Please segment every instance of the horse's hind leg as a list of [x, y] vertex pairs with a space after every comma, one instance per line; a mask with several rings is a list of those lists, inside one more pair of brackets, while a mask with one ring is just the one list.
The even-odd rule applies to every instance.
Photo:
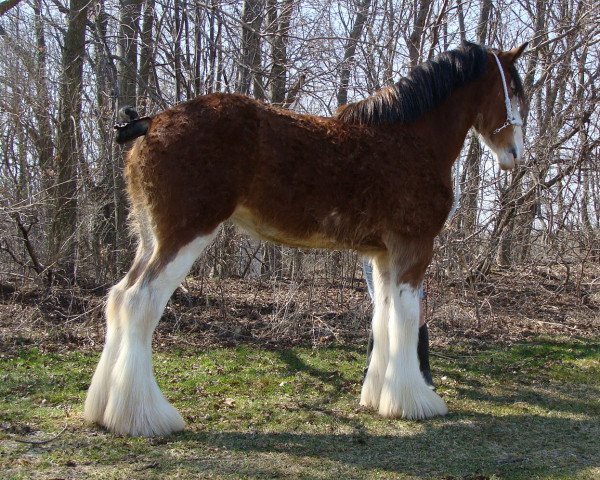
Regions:
[[373, 339], [373, 346], [366, 376], [362, 387], [360, 404], [369, 408], [378, 409], [380, 396], [389, 356], [388, 326], [390, 297], [390, 280], [389, 259], [387, 255], [382, 255], [373, 259], [374, 310], [372, 323]]
[[171, 295], [184, 278], [195, 260], [214, 237], [214, 234], [200, 236], [174, 252], [162, 252], [160, 245], [156, 246], [152, 257], [135, 283], [124, 292], [121, 308], [121, 343], [116, 361], [112, 371], [106, 408], [101, 423], [115, 433], [142, 436], [165, 435], [183, 429], [185, 425], [181, 416], [174, 407], [169, 404], [160, 391], [153, 374], [151, 354], [151, 344], [153, 332]]
[[103, 425], [115, 433], [141, 436], [164, 435], [183, 429], [184, 421], [180, 415], [161, 394], [152, 371], [151, 348], [152, 334], [172, 293], [182, 281], [195, 260], [214, 237], [213, 233], [198, 237], [177, 249], [166, 249], [152, 240], [151, 256], [145, 249], [139, 250], [134, 265], [127, 276], [111, 290], [107, 304], [107, 342], [92, 382], [86, 402], [86, 419]]
[[431, 247], [406, 243], [395, 247], [403, 248], [401, 252], [396, 249], [391, 259], [390, 315], [388, 328], [389, 342], [389, 357], [379, 403], [379, 414], [388, 417], [400, 417], [410, 419], [418, 419], [447, 414], [447, 408], [444, 402], [426, 383], [420, 371], [417, 353], [420, 306], [419, 300], [418, 287], [430, 258]]
[[115, 363], [120, 350], [122, 328], [121, 321], [121, 311], [122, 303], [125, 292], [137, 279], [141, 273], [147, 266], [153, 251], [153, 237], [146, 217], [140, 212], [135, 219], [135, 225], [139, 239], [137, 251], [132, 266], [126, 276], [117, 284], [111, 288], [106, 301], [105, 313], [107, 321], [107, 327], [104, 347], [97, 367], [93, 376], [84, 406], [84, 416], [87, 421], [94, 423], [102, 423], [107, 402], [112, 372]]

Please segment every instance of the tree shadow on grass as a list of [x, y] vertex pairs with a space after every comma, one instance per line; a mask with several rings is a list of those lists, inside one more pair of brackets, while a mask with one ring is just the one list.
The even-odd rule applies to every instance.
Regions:
[[40, 451], [60, 450], [78, 452], [80, 456], [90, 449], [97, 471], [120, 472], [134, 471], [132, 478], [321, 478], [350, 479], [377, 478], [431, 478], [480, 480], [495, 478], [519, 479], [544, 478], [594, 478], [591, 472], [600, 473], [600, 453], [597, 447], [600, 430], [599, 418], [551, 418], [529, 414], [500, 416], [469, 412], [421, 422], [408, 422], [380, 419], [379, 423], [386, 424], [386, 434], [373, 433], [378, 427], [347, 433], [281, 433], [230, 431], [218, 433], [188, 431], [161, 439], [141, 439], [119, 438], [107, 433], [90, 436], [69, 435], [52, 444], [30, 448]]
[[[597, 440], [600, 436], [600, 406], [595, 385], [571, 385], [566, 382], [550, 381], [543, 371], [546, 362], [598, 358], [595, 342], [583, 344], [545, 341], [511, 348], [508, 357], [500, 350], [494, 351], [502, 357], [494, 388], [489, 388], [490, 368], [475, 359], [458, 365], [467, 371], [457, 377], [457, 397], [506, 407], [506, 413], [492, 414], [463, 410], [445, 418], [413, 423], [414, 428], [402, 428], [402, 421], [378, 419], [379, 424], [385, 423], [388, 431], [398, 424], [398, 433], [382, 435], [371, 433], [375, 428], [366, 426], [359, 416], [348, 417], [322, 406], [319, 410], [330, 416], [330, 424], [352, 428], [352, 434], [291, 434], [229, 432], [216, 434], [202, 433], [184, 433], [179, 440], [183, 445], [200, 445], [209, 449], [218, 447], [234, 454], [231, 461], [242, 475], [276, 477], [286, 474], [284, 463], [291, 457], [306, 466], [304, 474], [300, 471], [298, 477], [316, 475], [331, 478], [338, 471], [338, 478], [364, 478], [368, 476], [423, 476], [427, 477], [452, 476], [471, 478], [496, 476], [510, 478], [531, 478], [536, 475], [577, 477], [591, 471], [600, 473], [600, 451]], [[283, 351], [278, 355], [292, 370], [304, 372], [331, 386], [338, 392], [345, 379], [334, 370], [322, 370], [308, 365], [292, 351]], [[514, 379], [505, 377], [512, 362], [540, 372], [541, 381], [536, 382], [536, 375], [518, 373]], [[271, 469], [256, 470], [251, 458], [271, 459]], [[244, 455], [246, 459], [240, 463], [235, 460], [235, 453]], [[227, 470], [217, 468], [212, 473], [227, 474]], [[194, 469], [194, 459], [188, 459], [188, 467]], [[523, 412], [515, 412], [515, 402]]]
[[[600, 358], [600, 344], [593, 342], [580, 343], [552, 341], [516, 345], [502, 350], [495, 349], [488, 353], [497, 360], [490, 365], [486, 352], [482, 352], [478, 357], [469, 361], [456, 362], [462, 371], [455, 370], [452, 364], [444, 374], [455, 382], [457, 397], [507, 407], [517, 402], [525, 406], [535, 407], [554, 412], [600, 416], [600, 401], [586, 401], [582, 396], [592, 399], [600, 397], [600, 379], [594, 374], [599, 370], [597, 362], [594, 370], [584, 371], [566, 362], [580, 360], [595, 361]], [[564, 380], [553, 379], [558, 373], [564, 376]], [[494, 388], [489, 388], [490, 379]]]
[[[423, 422], [418, 433], [399, 432], [393, 435], [362, 434], [282, 434], [229, 432], [216, 434], [204, 433], [184, 433], [177, 442], [188, 451], [200, 452], [216, 448], [229, 452], [239, 474], [252, 477], [257, 476], [278, 477], [284, 470], [282, 464], [291, 457], [306, 467], [306, 472], [320, 473], [325, 478], [333, 478], [338, 471], [338, 478], [363, 478], [367, 475], [388, 474], [427, 476], [451, 475], [456, 476], [495, 475], [508, 478], [530, 478], [537, 474], [575, 476], [586, 469], [600, 468], [600, 453], [597, 447], [600, 430], [597, 418], [587, 420], [543, 417], [532, 415], [513, 415], [501, 417], [477, 414], [459, 417], [452, 415], [448, 419]], [[194, 470], [196, 461], [202, 457], [201, 453], [177, 463], [178, 468]], [[215, 474], [226, 474], [230, 469], [230, 465], [225, 467], [216, 465], [210, 470]], [[164, 470], [168, 472], [171, 461], [165, 457]], [[270, 462], [271, 470], [264, 465], [265, 460]]]
[[278, 356], [282, 362], [286, 364], [289, 370], [294, 373], [298, 373], [303, 372], [317, 379], [323, 383], [332, 386], [335, 390], [340, 390], [346, 380], [342, 374], [335, 368], [327, 370], [320, 369], [312, 366], [299, 357], [297, 353], [293, 350], [286, 349], [284, 350], [277, 351]]

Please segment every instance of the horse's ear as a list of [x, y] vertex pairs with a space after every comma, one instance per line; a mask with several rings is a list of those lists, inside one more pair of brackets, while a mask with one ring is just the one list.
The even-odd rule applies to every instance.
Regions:
[[514, 48], [511, 50], [507, 52], [507, 54], [512, 62], [515, 62], [523, 53], [528, 45], [529, 42], [525, 42], [525, 43], [518, 47]]

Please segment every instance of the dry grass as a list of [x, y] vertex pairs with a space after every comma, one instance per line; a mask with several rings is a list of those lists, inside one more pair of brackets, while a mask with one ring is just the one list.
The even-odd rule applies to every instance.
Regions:
[[[231, 279], [189, 279], [177, 290], [166, 309], [155, 336], [156, 348], [255, 345], [271, 347], [345, 345], [365, 345], [370, 321], [371, 306], [363, 278], [348, 279], [336, 285], [317, 279], [300, 283], [284, 281]], [[430, 278], [427, 283], [428, 295], [426, 306], [433, 344], [440, 346], [458, 341], [478, 345], [490, 342], [507, 344], [540, 335], [600, 337], [600, 268], [589, 269], [585, 276], [567, 278], [559, 266], [551, 269], [527, 269], [495, 272], [484, 282], [469, 285]], [[43, 291], [32, 284], [16, 285], [3, 285], [0, 291], [0, 350], [7, 353], [20, 345], [38, 345], [47, 350], [61, 350], [66, 347], [100, 349], [104, 334], [103, 303], [107, 288], [93, 289], [74, 288]]]

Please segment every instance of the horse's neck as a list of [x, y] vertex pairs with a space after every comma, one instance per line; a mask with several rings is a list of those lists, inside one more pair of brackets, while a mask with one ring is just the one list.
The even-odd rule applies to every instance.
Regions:
[[449, 170], [459, 155], [469, 130], [474, 124], [478, 110], [479, 95], [477, 90], [482, 87], [477, 81], [456, 90], [448, 99], [441, 103], [438, 107], [431, 111], [428, 120], [431, 124], [431, 128], [437, 137], [435, 142], [438, 146], [439, 159]]

